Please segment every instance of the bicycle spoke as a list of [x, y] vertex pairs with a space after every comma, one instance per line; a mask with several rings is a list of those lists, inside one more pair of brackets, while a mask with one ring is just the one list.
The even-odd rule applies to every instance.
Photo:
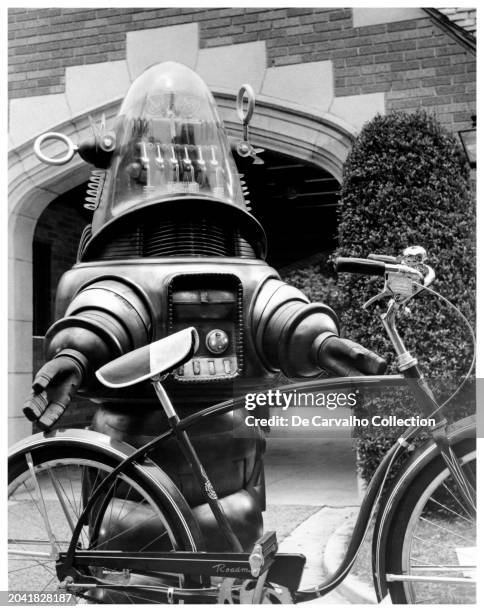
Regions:
[[124, 520], [134, 512], [140, 509], [140, 507], [144, 507], [141, 501], [137, 505], [132, 507], [126, 514], [119, 518], [121, 518]]
[[158, 535], [149, 542], [144, 546], [142, 548], [141, 547], [139, 552], [143, 552], [144, 551], [155, 542], [161, 538], [166, 536], [167, 533], [166, 530], [164, 532]]
[[472, 506], [472, 512], [475, 513], [476, 509], [475, 505], [476, 491], [465, 474], [460, 463], [451, 447], [449, 450], [448, 458], [450, 461], [452, 468], [451, 473], [457, 486], [460, 488], [464, 499], [468, 504]]
[[418, 519], [431, 525], [438, 529], [442, 529], [444, 531], [462, 539], [471, 544], [475, 543], [473, 541], [458, 533], [453, 531], [452, 530], [441, 525], [439, 525], [428, 519], [424, 517], [418, 517], [420, 518]]
[[[113, 536], [112, 537], [102, 541], [102, 546], [115, 539], [120, 537], [120, 536], [130, 532], [130, 531], [138, 529], [140, 525], [142, 525], [147, 522], [151, 520], [155, 515], [153, 512], [153, 515], [136, 524], [135, 526], [126, 528], [126, 529], [122, 531], [117, 533]], [[93, 550], [97, 550], [93, 547], [92, 551]]]
[[64, 514], [72, 532], [74, 532], [75, 526], [67, 507], [64, 499], [60, 491], [59, 484], [61, 483], [57, 483], [53, 474], [52, 469], [47, 469], [48, 473], [50, 477], [52, 484], [60, 504], [64, 512]]
[[[111, 499], [110, 508], [110, 512], [109, 519], [107, 523], [107, 525], [110, 525], [111, 523], [113, 508], [113, 504]], [[116, 496], [117, 478], [113, 483], [113, 487], [112, 498], [114, 499]]]
[[[97, 545], [92, 547], [92, 550], [97, 550], [100, 546], [104, 546], [108, 542], [118, 537], [127, 533], [131, 530], [135, 530], [144, 522], [150, 521], [150, 520], [157, 515], [153, 512], [152, 512], [151, 516], [145, 518], [143, 522], [137, 524], [132, 526], [121, 532], [116, 534], [107, 540], [104, 540]], [[135, 505], [119, 519], [125, 520], [126, 518], [142, 508], [147, 507], [141, 501]], [[166, 529], [161, 535], [165, 535], [167, 533]], [[163, 524], [160, 520], [161, 525], [165, 526]]]
[[49, 539], [51, 543], [52, 554], [55, 555], [58, 553], [56, 545], [55, 540], [50, 523], [48, 519], [45, 503], [34, 469], [32, 455], [29, 453], [26, 454], [27, 464], [33, 480], [35, 488], [41, 504], [40, 510]]
[[45, 592], [52, 583], [52, 582], [58, 577], [54, 574], [50, 580], [45, 584], [44, 585], [41, 590]]
[[35, 563], [31, 565], [24, 567], [13, 569], [8, 571], [9, 574], [15, 573], [21, 571], [25, 571], [29, 569], [37, 567], [40, 565], [47, 569], [45, 566], [50, 562], [47, 561], [43, 563]]
[[31, 560], [34, 561], [34, 566], [37, 567], [41, 567], [41, 568], [49, 573], [54, 576], [56, 575], [54, 571], [47, 566], [50, 565], [46, 562], [41, 563], [41, 562], [36, 560], [32, 558]]
[[[69, 468], [66, 466], [64, 466], [65, 478], [69, 482], [72, 496], [72, 500], [68, 495], [60, 479], [59, 480], [59, 484], [74, 514], [77, 523], [81, 514], [82, 495], [78, 495], [76, 496], [72, 482], [75, 479], [70, 477], [69, 472]], [[83, 547], [87, 546], [86, 545], [86, 538], [84, 532], [84, 528], [79, 535]], [[76, 497], [80, 497], [79, 506], [76, 501]], [[82, 484], [82, 477], [80, 481]]]
[[63, 491], [65, 496], [69, 503], [76, 518], [76, 519], [79, 517], [80, 513], [78, 510], [75, 499], [76, 496], [75, 496], [71, 480], [69, 476], [68, 470], [66, 470], [67, 474], [66, 475], [69, 482], [70, 482], [70, 486], [72, 494], [72, 501], [71, 499], [65, 491], [61, 481], [59, 481], [59, 484]]
[[[24, 488], [28, 495], [31, 501], [26, 503], [33, 503], [36, 509], [36, 513], [34, 513], [38, 516], [42, 516], [40, 507], [36, 500], [33, 496], [31, 491], [27, 486], [25, 479], [21, 484]], [[49, 541], [45, 541], [41, 543], [45, 543], [50, 546], [51, 546], [51, 542]], [[18, 544], [19, 539], [14, 539], [16, 540], [12, 540], [12, 542], [17, 542]], [[40, 542], [36, 541], [37, 545]], [[21, 503], [21, 499], [20, 501], [17, 503]]]
[[[102, 523], [103, 519], [101, 512], [106, 511], [105, 503], [106, 499], [111, 498], [111, 500], [113, 496], [110, 492], [115, 490], [116, 485], [116, 481], [114, 481], [110, 484], [109, 488], [103, 497], [100, 498], [100, 503], [98, 508], [94, 507], [93, 510], [95, 510], [96, 514], [92, 516], [91, 523], [92, 526], [98, 525], [98, 526]], [[92, 550], [96, 550], [99, 545], [93, 546], [93, 534], [90, 534], [88, 541], [89, 541], [89, 546]], [[91, 487], [91, 490], [94, 490], [94, 487]], [[103, 481], [102, 477], [100, 480]], [[97, 536], [95, 539], [97, 540]]]
[[[414, 567], [431, 567], [431, 565], [423, 563], [421, 559], [416, 557], [410, 557], [410, 561], [417, 562], [415, 563], [420, 563], [420, 566], [411, 566]], [[444, 566], [436, 565], [434, 566], [437, 567], [442, 567]]]
[[37, 502], [33, 496], [31, 492], [28, 488], [25, 482], [25, 480], [22, 484], [30, 497], [32, 502], [36, 507], [39, 517], [40, 515], [40, 510], [39, 506]]
[[460, 506], [468, 516], [471, 520], [473, 518], [469, 511], [467, 509], [448, 487], [443, 481], [442, 485], [446, 490]]
[[132, 487], [130, 486], [124, 498], [123, 504], [122, 505], [116, 517], [119, 521], [121, 513], [126, 504], [127, 501], [130, 493], [132, 491]]
[[[70, 489], [72, 497], [71, 498], [74, 505], [73, 508], [74, 513], [77, 518], [80, 514], [79, 509], [77, 505], [76, 498], [77, 497], [74, 490], [73, 483], [73, 477], [70, 476], [69, 471], [69, 467], [71, 466], [65, 466], [64, 469], [66, 474], [66, 478], [69, 484]], [[72, 508], [72, 503], [71, 506]]]
[[447, 512], [451, 513], [463, 520], [467, 521], [468, 523], [473, 524], [473, 521], [467, 517], [463, 516], [465, 515], [460, 514], [448, 506], [444, 504], [443, 504], [434, 498], [430, 496], [429, 501], [431, 501], [442, 508]]
[[446, 545], [439, 543], [434, 542], [428, 539], [424, 539], [418, 536], [414, 535], [413, 537], [417, 540], [421, 542], [427, 546], [425, 547], [437, 547], [437, 548], [449, 551], [455, 552], [455, 550], [452, 546]]

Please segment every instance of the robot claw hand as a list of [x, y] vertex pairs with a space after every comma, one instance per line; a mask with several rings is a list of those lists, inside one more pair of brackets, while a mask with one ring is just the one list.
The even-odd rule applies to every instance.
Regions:
[[81, 353], [71, 350], [62, 350], [56, 357], [45, 364], [39, 371], [34, 379], [30, 396], [26, 399], [23, 409], [24, 414], [30, 421], [35, 422], [42, 431], [49, 431], [62, 415], [74, 397], [84, 377], [87, 364], [87, 361]]
[[385, 373], [387, 365], [386, 361], [380, 356], [357, 343], [331, 334], [326, 334], [324, 338], [317, 338], [319, 346], [317, 353], [317, 361], [322, 368], [326, 369], [339, 376], [378, 375]]

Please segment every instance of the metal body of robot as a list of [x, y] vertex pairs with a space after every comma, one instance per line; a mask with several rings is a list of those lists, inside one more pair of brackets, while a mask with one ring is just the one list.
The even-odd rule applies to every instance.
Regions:
[[[95, 165], [85, 204], [93, 210], [93, 220], [82, 236], [77, 264], [63, 276], [57, 291], [56, 321], [46, 334], [46, 364], [38, 373], [23, 412], [45, 429], [51, 428], [77, 391], [100, 404], [91, 427], [137, 447], [167, 427], [149, 383], [120, 393], [100, 387], [93, 374], [98, 367], [124, 353], [191, 325], [197, 329], [201, 342], [194, 358], [172, 374], [166, 385], [179, 411], [185, 414], [231, 396], [235, 387], [272, 385], [281, 372], [288, 377], [314, 377], [325, 367], [340, 375], [354, 372], [377, 373], [385, 367], [382, 359], [356, 344], [339, 338], [337, 317], [327, 305], [311, 303], [299, 290], [282, 282], [277, 272], [265, 263], [265, 234], [256, 219], [247, 210], [243, 188], [212, 96], [203, 81], [188, 68], [171, 62], [149, 68], [132, 85], [122, 105], [113, 131], [95, 130], [92, 141], [79, 145], [79, 155]], [[233, 431], [241, 417], [229, 412], [190, 434], [237, 535], [246, 549], [260, 536], [265, 499], [262, 463], [264, 440], [261, 431], [254, 427], [252, 437], [234, 438]], [[156, 458], [187, 498], [201, 524], [209, 549], [223, 549], [226, 545], [182, 455], [173, 444], [165, 446]], [[258, 160], [246, 137], [238, 151]]]

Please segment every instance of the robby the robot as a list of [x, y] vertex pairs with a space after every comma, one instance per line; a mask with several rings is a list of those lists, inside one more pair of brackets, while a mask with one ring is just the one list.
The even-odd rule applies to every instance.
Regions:
[[[201, 341], [192, 359], [171, 374], [165, 385], [180, 414], [184, 416], [243, 390], [273, 386], [282, 374], [290, 378], [310, 378], [320, 375], [323, 369], [338, 375], [382, 373], [386, 365], [381, 358], [352, 341], [340, 338], [337, 317], [328, 305], [310, 302], [299, 290], [281, 281], [277, 272], [265, 263], [266, 245], [264, 230], [248, 210], [245, 194], [213, 96], [201, 78], [188, 67], [170, 61], [148, 68], [131, 86], [123, 102], [112, 131], [93, 126], [93, 138], [75, 147], [65, 138], [70, 150], [64, 159], [47, 159], [40, 148], [48, 133], [36, 141], [36, 152], [42, 160], [57, 163], [70, 160], [75, 150], [94, 167], [85, 205], [93, 211], [92, 223], [83, 230], [76, 264], [62, 278], [57, 289], [56, 320], [45, 336], [46, 363], [37, 374], [23, 413], [43, 430], [53, 427], [76, 393], [92, 399], [98, 406], [90, 428], [139, 447], [168, 426], [149, 383], [122, 390], [109, 390], [98, 383], [94, 371], [120, 355], [193, 325]], [[245, 549], [249, 550], [262, 531], [262, 512], [265, 507], [263, 468], [264, 439], [261, 431], [254, 427], [252, 437], [234, 437], [234, 429], [243, 416], [236, 411], [204, 422], [191, 432], [191, 439], [216, 490], [233, 529]], [[183, 493], [199, 522], [209, 550], [224, 550], [227, 546], [181, 452], [169, 442], [154, 457]], [[259, 160], [247, 137], [248, 114], [243, 111], [239, 93], [239, 112], [244, 123], [245, 139], [237, 145], [238, 153]]]

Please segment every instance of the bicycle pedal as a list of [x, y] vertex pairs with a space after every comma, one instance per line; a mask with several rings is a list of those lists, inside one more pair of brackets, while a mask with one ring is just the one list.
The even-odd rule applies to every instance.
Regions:
[[269, 564], [271, 564], [274, 559], [278, 549], [277, 537], [275, 531], [269, 531], [262, 536], [254, 545], [252, 551], [249, 555], [249, 564], [252, 577], [258, 577], [260, 574], [262, 569], [267, 570]]

